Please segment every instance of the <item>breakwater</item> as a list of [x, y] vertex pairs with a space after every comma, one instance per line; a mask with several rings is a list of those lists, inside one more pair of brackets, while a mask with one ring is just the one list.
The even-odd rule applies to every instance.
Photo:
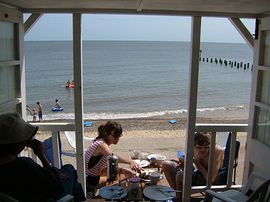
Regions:
[[209, 63], [213, 63], [217, 65], [224, 66], [228, 66], [232, 68], [234, 68], [234, 67], [238, 69], [242, 68], [243, 69], [245, 70], [250, 69], [252, 72], [253, 66], [254, 65], [250, 63], [246, 63], [239, 61], [231, 60], [219, 58], [216, 58], [200, 57], [200, 61], [203, 62]]

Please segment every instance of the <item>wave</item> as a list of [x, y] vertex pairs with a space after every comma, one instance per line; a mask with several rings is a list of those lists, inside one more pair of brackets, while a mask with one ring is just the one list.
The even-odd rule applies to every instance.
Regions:
[[[146, 118], [162, 116], [171, 116], [177, 118], [177, 115], [187, 113], [187, 109], [182, 109], [178, 110], [174, 110], [156, 111], [152, 112], [132, 113], [85, 113], [84, 115], [84, 119], [87, 120], [98, 120], [107, 119], [105, 120], [112, 119], [123, 119], [142, 118]], [[222, 111], [235, 110], [243, 110], [248, 108], [248, 106], [246, 105], [236, 105], [234, 106], [230, 106], [212, 107], [198, 108], [197, 111], [201, 113], [206, 112]], [[74, 118], [74, 113], [57, 112], [57, 113], [44, 114], [43, 116], [43, 120], [73, 120]], [[32, 116], [28, 115], [28, 120], [32, 121]]]

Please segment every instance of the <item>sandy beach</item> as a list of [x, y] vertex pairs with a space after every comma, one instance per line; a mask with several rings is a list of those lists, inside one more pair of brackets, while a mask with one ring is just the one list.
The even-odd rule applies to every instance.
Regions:
[[[177, 150], [184, 150], [185, 146], [186, 124], [187, 120], [186, 115], [182, 115], [182, 117], [177, 117], [167, 116], [146, 118], [128, 119], [116, 119], [123, 127], [123, 135], [120, 139], [117, 145], [111, 145], [113, 152], [117, 154], [129, 156], [132, 155], [134, 150], [151, 154], [164, 154], [169, 160], [177, 157]], [[227, 113], [212, 113], [210, 112], [202, 114], [198, 113], [197, 123], [247, 123], [247, 110], [238, 110], [238, 111]], [[239, 164], [237, 168], [237, 183], [241, 183], [245, 151], [244, 149], [246, 141], [246, 133], [238, 133], [237, 139], [241, 141], [239, 159]], [[106, 123], [107, 120], [91, 120], [94, 122], [93, 126], [85, 128], [85, 136], [90, 137], [97, 137], [97, 129], [100, 124]], [[62, 147], [64, 151], [71, 151], [72, 149], [69, 145], [65, 137], [63, 132], [61, 132]], [[65, 163], [70, 163], [76, 166], [75, 158], [69, 157], [63, 155], [62, 158]], [[39, 132], [37, 137], [42, 140], [50, 136], [50, 133], [46, 132]], [[176, 124], [171, 124], [167, 121], [172, 119], [176, 120]]]

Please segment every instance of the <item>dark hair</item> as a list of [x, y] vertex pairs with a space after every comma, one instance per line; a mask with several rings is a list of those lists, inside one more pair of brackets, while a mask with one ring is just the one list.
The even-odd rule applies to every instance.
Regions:
[[109, 135], [111, 135], [115, 137], [120, 137], [122, 134], [122, 128], [120, 124], [116, 122], [112, 121], [108, 121], [104, 126], [104, 124], [99, 126], [98, 129], [98, 137], [95, 138], [95, 140], [99, 139], [101, 138], [105, 140]]
[[56, 99], [55, 98], [55, 102], [58, 102], [60, 100]]
[[209, 133], [202, 133], [199, 132], [195, 133], [194, 145], [207, 146], [211, 145], [210, 144], [210, 141], [211, 137]]

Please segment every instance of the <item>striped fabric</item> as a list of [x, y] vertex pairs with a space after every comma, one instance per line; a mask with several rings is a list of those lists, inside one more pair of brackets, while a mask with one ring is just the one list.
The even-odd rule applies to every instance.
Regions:
[[100, 140], [93, 141], [93, 142], [87, 150], [85, 154], [85, 164], [86, 176], [90, 175], [91, 176], [98, 176], [100, 175], [102, 170], [107, 167], [107, 155], [104, 155], [93, 168], [89, 169], [88, 168], [88, 163], [91, 157], [96, 150], [104, 141], [103, 139], [98, 139]]

